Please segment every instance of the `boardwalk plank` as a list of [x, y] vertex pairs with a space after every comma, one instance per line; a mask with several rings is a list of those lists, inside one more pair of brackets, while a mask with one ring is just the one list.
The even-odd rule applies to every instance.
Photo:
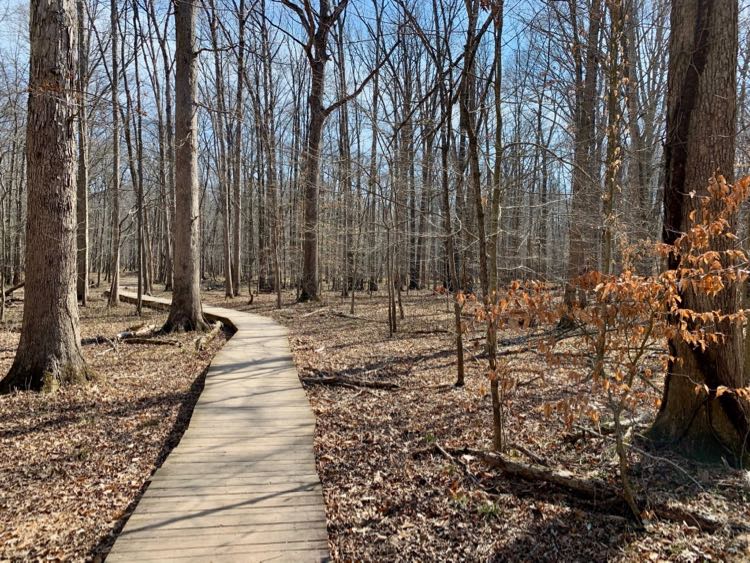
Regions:
[[[301, 562], [327, 560], [329, 556], [322, 490], [314, 462], [313, 441], [315, 420], [296, 372], [288, 345], [287, 330], [271, 320], [255, 315], [206, 306], [205, 314], [237, 328], [237, 332], [217, 355], [207, 373], [204, 390], [197, 403], [189, 425], [179, 444], [152, 477], [146, 491], [128, 520], [106, 561], [268, 561]], [[164, 300], [144, 298], [144, 304], [164, 308], [169, 304]], [[123, 293], [123, 301], [132, 300], [133, 296]]]

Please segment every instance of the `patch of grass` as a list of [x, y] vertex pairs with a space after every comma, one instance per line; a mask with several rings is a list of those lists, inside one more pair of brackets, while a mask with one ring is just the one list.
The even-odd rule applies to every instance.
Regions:
[[494, 519], [499, 517], [500, 513], [500, 509], [498, 505], [494, 502], [490, 501], [481, 502], [477, 508], [477, 513], [486, 519]]
[[459, 509], [464, 510], [469, 506], [470, 499], [468, 495], [462, 492], [457, 492], [452, 494], [452, 501]]

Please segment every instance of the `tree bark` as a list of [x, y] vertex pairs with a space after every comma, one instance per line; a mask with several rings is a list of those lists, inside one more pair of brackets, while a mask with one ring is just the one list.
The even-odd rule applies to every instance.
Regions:
[[52, 390], [61, 383], [81, 382], [87, 379], [88, 374], [81, 350], [76, 288], [76, 228], [75, 135], [73, 125], [76, 114], [77, 21], [74, 0], [51, 0], [31, 3], [30, 18], [31, 58], [26, 142], [27, 158], [27, 238], [25, 299], [21, 337], [12, 368], [0, 384], [0, 392], [25, 389]]
[[502, 92], [502, 39], [504, 19], [504, 0], [495, 3], [494, 26], [494, 77], [493, 88], [494, 96], [495, 130], [494, 147], [495, 155], [492, 179], [493, 183], [492, 188], [490, 216], [489, 250], [489, 282], [491, 291], [497, 290], [498, 284], [498, 269], [497, 258], [503, 193], [502, 178], [503, 137]]
[[[590, 5], [589, 15], [588, 38], [584, 53], [584, 46], [579, 37], [580, 32], [577, 22], [576, 0], [570, 0], [571, 19], [573, 23], [573, 51], [575, 70], [575, 123], [574, 156], [571, 192], [572, 192], [571, 215], [569, 222], [569, 253], [564, 300], [567, 307], [584, 304], [584, 299], [576, 286], [576, 280], [587, 271], [596, 266], [598, 252], [591, 252], [591, 245], [595, 243], [598, 235], [591, 222], [599, 217], [594, 181], [595, 176], [593, 155], [595, 151], [596, 137], [596, 123], [595, 118], [597, 95], [598, 59], [598, 48], [601, 17], [601, 0], [593, 0]], [[563, 323], [569, 321], [566, 316]]]
[[233, 170], [232, 178], [233, 230], [233, 256], [232, 260], [233, 288], [235, 295], [240, 295], [242, 264], [242, 255], [241, 251], [242, 213], [241, 190], [243, 137], [244, 99], [243, 95], [245, 67], [245, 30], [247, 15], [246, 16], [245, 0], [239, 0], [238, 15], [238, 29], [239, 37], [237, 61], [237, 86], [235, 106], [235, 124]]
[[175, 143], [176, 201], [174, 259], [174, 287], [169, 315], [164, 331], [189, 330], [204, 330], [208, 327], [203, 317], [200, 296], [200, 228], [197, 151], [197, 107], [195, 103], [197, 67], [196, 63], [195, 6], [191, 0], [175, 0], [176, 58], [175, 97], [176, 104], [175, 119]]
[[620, 50], [622, 42], [622, 29], [623, 19], [622, 0], [607, 0], [607, 5], [610, 16], [610, 29], [608, 61], [607, 106], [608, 122], [606, 135], [607, 141], [605, 191], [603, 195], [603, 245], [602, 272], [608, 275], [614, 273], [615, 247], [615, 198], [619, 191], [620, 164], [622, 157], [620, 143], [620, 117], [621, 111], [619, 97], [622, 80], [622, 76], [620, 68]]
[[[690, 226], [689, 215], [693, 208], [690, 192], [705, 196], [707, 182], [717, 169], [731, 180], [734, 166], [736, 122], [736, 77], [738, 38], [738, 0], [675, 0], [672, 5], [666, 132], [663, 242], [671, 243]], [[720, 385], [732, 389], [744, 387], [747, 383], [743, 371], [742, 328], [733, 323], [725, 323], [718, 329], [725, 335], [721, 342], [702, 351], [687, 344], [677, 335], [669, 341], [670, 356], [676, 359], [670, 363], [661, 408], [651, 433], [658, 442], [670, 444], [689, 454], [700, 458], [718, 460], [723, 456], [738, 462], [747, 461], [750, 429], [747, 407], [735, 393], [716, 394]], [[682, 292], [682, 307], [698, 312], [721, 310], [722, 314], [735, 312], [740, 308], [737, 284], [730, 284], [714, 297], [688, 290]], [[722, 237], [714, 242], [714, 250], [720, 251], [734, 248], [734, 243]], [[680, 268], [679, 257], [671, 256], [669, 267]], [[696, 387], [706, 384], [709, 394], [696, 393]]]
[[318, 254], [317, 250], [318, 240], [318, 200], [320, 165], [320, 150], [323, 128], [326, 116], [323, 104], [325, 77], [325, 53], [327, 40], [316, 35], [315, 48], [316, 55], [310, 60], [311, 72], [311, 89], [308, 102], [309, 122], [307, 143], [303, 159], [304, 214], [303, 231], [303, 271], [300, 301], [318, 300]]
[[111, 282], [108, 301], [109, 307], [115, 307], [119, 305], [120, 239], [121, 235], [120, 226], [120, 128], [119, 85], [118, 20], [119, 14], [117, 0], [111, 0], [110, 7], [111, 49], [111, 80], [112, 114], [113, 156], [111, 194], [112, 202], [111, 219], [112, 241], [110, 270]]
[[226, 146], [226, 132], [225, 121], [226, 105], [225, 100], [223, 71], [217, 32], [218, 24], [218, 15], [215, 1], [211, 0], [207, 8], [214, 65], [214, 80], [216, 103], [212, 118], [212, 124], [218, 144], [217, 167], [217, 176], [220, 199], [222, 222], [223, 262], [224, 266], [225, 295], [228, 299], [234, 296], [232, 267], [231, 260], [232, 256], [231, 243], [229, 165], [229, 158]]
[[88, 85], [88, 45], [86, 39], [84, 24], [85, 18], [85, 9], [84, 0], [77, 0], [78, 46], [78, 91], [79, 95], [78, 104], [78, 157], [77, 184], [77, 203], [76, 207], [77, 217], [77, 297], [82, 306], [86, 306], [88, 298], [89, 243], [88, 228], [88, 184], [89, 180], [88, 149], [87, 91]]

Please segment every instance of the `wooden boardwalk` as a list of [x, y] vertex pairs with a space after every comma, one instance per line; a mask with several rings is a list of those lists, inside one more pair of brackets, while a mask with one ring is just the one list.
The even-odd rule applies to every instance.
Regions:
[[[315, 467], [313, 447], [314, 417], [298, 377], [289, 348], [286, 329], [270, 319], [257, 315], [213, 307], [204, 307], [206, 316], [233, 326], [238, 330], [215, 357], [207, 373], [205, 388], [198, 401], [187, 429], [179, 444], [150, 479], [150, 483], [107, 558], [109, 562], [174, 561], [324, 561], [329, 557], [325, 514], [321, 486]], [[143, 304], [159, 308], [169, 307], [166, 300], [148, 298]], [[125, 301], [134, 296], [123, 294]]]

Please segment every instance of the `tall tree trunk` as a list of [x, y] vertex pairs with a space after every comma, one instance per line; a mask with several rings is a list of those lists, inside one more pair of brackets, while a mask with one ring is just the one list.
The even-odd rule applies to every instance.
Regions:
[[21, 337], [12, 367], [0, 384], [0, 393], [18, 389], [53, 389], [60, 383], [79, 382], [86, 379], [87, 371], [81, 350], [76, 288], [76, 234], [75, 135], [71, 126], [76, 114], [76, 100], [77, 26], [74, 0], [52, 0], [31, 3], [30, 26], [31, 57], [26, 141], [27, 159], [27, 202], [25, 299]]
[[247, 15], [246, 16], [245, 0], [239, 0], [238, 15], [238, 31], [239, 37], [237, 61], [237, 85], [235, 105], [235, 121], [233, 169], [232, 179], [233, 219], [232, 223], [233, 231], [233, 256], [232, 260], [233, 266], [233, 288], [235, 295], [239, 295], [240, 289], [242, 266], [241, 257], [242, 209], [241, 189], [242, 181], [242, 166], [244, 103], [243, 92], [244, 88], [245, 62], [245, 30]]
[[460, 116], [461, 126], [465, 133], [468, 141], [467, 151], [467, 157], [469, 165], [469, 178], [473, 198], [476, 217], [476, 234], [478, 241], [478, 247], [480, 274], [480, 283], [482, 291], [482, 298], [486, 299], [489, 295], [489, 280], [487, 260], [487, 245], [485, 225], [485, 215], [481, 187], [481, 175], [479, 157], [479, 146], [477, 130], [477, 116], [474, 68], [474, 63], [477, 46], [476, 27], [478, 16], [479, 4], [478, 0], [465, 0], [469, 20], [466, 44], [464, 54], [465, 66], [462, 79], [462, 90], [460, 96]]
[[217, 167], [222, 220], [223, 248], [225, 287], [225, 297], [234, 297], [231, 255], [230, 192], [228, 173], [228, 154], [226, 149], [225, 122], [226, 105], [225, 101], [223, 72], [217, 35], [218, 15], [215, 1], [211, 0], [209, 14], [211, 43], [213, 52], [216, 105], [213, 120], [215, 135], [219, 146]]
[[169, 316], [164, 328], [166, 331], [185, 330], [205, 330], [206, 324], [203, 316], [200, 298], [200, 227], [197, 149], [197, 107], [195, 103], [197, 67], [196, 61], [195, 4], [190, 0], [175, 0], [176, 60], [175, 97], [176, 104], [175, 123], [175, 140], [176, 200], [174, 260], [174, 287]]
[[323, 129], [326, 115], [323, 101], [325, 80], [326, 40], [316, 36], [316, 56], [310, 60], [311, 72], [311, 88], [308, 100], [309, 122], [307, 141], [303, 159], [304, 216], [303, 227], [303, 271], [300, 301], [318, 300], [318, 222], [320, 159], [320, 153]]
[[120, 123], [119, 92], [119, 85], [118, 20], [119, 15], [117, 0], [111, 0], [110, 7], [111, 41], [111, 80], [112, 114], [113, 158], [112, 170], [113, 178], [111, 187], [112, 193], [111, 229], [112, 233], [111, 263], [110, 268], [111, 282], [108, 303], [111, 308], [119, 305], [120, 236]]
[[[734, 169], [736, 121], [736, 77], [738, 38], [738, 0], [675, 0], [672, 5], [667, 107], [667, 132], [665, 148], [666, 180], [665, 184], [663, 241], [671, 243], [690, 227], [689, 215], [694, 208], [690, 192], [705, 196], [707, 182], [717, 169], [730, 179]], [[717, 460], [723, 456], [747, 463], [750, 459], [750, 424], [748, 420], [748, 405], [733, 392], [716, 393], [721, 385], [733, 389], [745, 387], [747, 383], [743, 370], [742, 327], [726, 321], [718, 327], [724, 338], [704, 351], [681, 340], [679, 333], [669, 341], [670, 356], [674, 358], [669, 367], [661, 408], [651, 433], [660, 442], [671, 444], [692, 455]], [[737, 284], [730, 284], [714, 297], [689, 290], [681, 292], [682, 307], [698, 312], [719, 311], [726, 314], [736, 312], [739, 307]], [[737, 247], [734, 241], [716, 237], [713, 250], [721, 251]], [[680, 268], [679, 257], [670, 256], [670, 268]], [[696, 386], [707, 385], [708, 395], [696, 392]]]
[[607, 0], [610, 17], [610, 22], [607, 97], [607, 106], [608, 122], [606, 135], [607, 141], [605, 191], [603, 195], [603, 222], [604, 230], [602, 270], [606, 275], [614, 273], [615, 202], [615, 198], [619, 190], [618, 180], [622, 158], [620, 143], [620, 119], [621, 113], [619, 97], [622, 79], [620, 68], [620, 50], [622, 43], [622, 0]]
[[[352, 175], [348, 104], [344, 103], [339, 109], [339, 136], [338, 140], [339, 148], [338, 178], [343, 201], [342, 217], [343, 227], [342, 231], [341, 274], [341, 297], [347, 297], [350, 289], [354, 291], [353, 263], [352, 210]], [[338, 94], [342, 99], [346, 94], [346, 87], [347, 81], [344, 45], [345, 26], [343, 20], [339, 22], [336, 41], [338, 61]]]
[[332, 10], [329, 0], [319, 0], [317, 11], [312, 5], [311, 0], [304, 0], [304, 9], [291, 2], [285, 2], [285, 5], [295, 11], [308, 35], [305, 51], [309, 65], [311, 82], [308, 100], [308, 116], [309, 122], [303, 168], [304, 212], [303, 227], [303, 269], [299, 301], [319, 300], [318, 279], [318, 236], [320, 155], [323, 130], [326, 118], [337, 104], [324, 107], [325, 83], [325, 66], [328, 59], [328, 41], [329, 33], [346, 8], [349, 0], [340, 0]]
[[[575, 116], [574, 160], [572, 175], [572, 209], [569, 224], [569, 251], [566, 286], [564, 299], [566, 306], [583, 305], [585, 300], [575, 283], [578, 278], [596, 265], [597, 252], [591, 252], [591, 245], [595, 245], [598, 235], [592, 224], [599, 216], [594, 181], [596, 174], [594, 168], [594, 155], [596, 140], [596, 125], [595, 116], [597, 104], [598, 48], [601, 17], [601, 0], [592, 0], [589, 11], [588, 39], [585, 48], [580, 39], [581, 30], [578, 29], [577, 0], [569, 0], [570, 11], [573, 24], [573, 49], [575, 72]], [[566, 317], [563, 324], [570, 320]]]
[[88, 298], [89, 243], [88, 228], [88, 183], [89, 179], [88, 162], [88, 121], [87, 117], [88, 59], [88, 48], [84, 25], [86, 8], [83, 0], [77, 0], [78, 46], [78, 139], [77, 201], [76, 209], [77, 219], [77, 297], [82, 306], [86, 306]]
[[6, 193], [2, 193], [0, 196], [0, 323], [4, 323], [5, 319], [6, 304], [5, 293], [5, 283], [6, 277], [4, 267], [7, 261], [5, 244], [6, 230], [6, 224], [3, 218], [4, 214]]
[[644, 138], [639, 119], [639, 115], [642, 110], [639, 103], [640, 79], [638, 72], [638, 65], [640, 56], [636, 38], [636, 31], [638, 27], [635, 10], [636, 0], [629, 0], [624, 5], [626, 18], [625, 31], [622, 35], [623, 51], [623, 61], [624, 93], [628, 116], [627, 126], [630, 145], [630, 157], [628, 161], [628, 172], [631, 196], [636, 203], [634, 212], [635, 234], [637, 239], [646, 238], [649, 234], [651, 218], [649, 196], [648, 192], [650, 180], [648, 148], [644, 146]]
[[493, 88], [494, 96], [495, 130], [494, 147], [495, 157], [493, 170], [490, 218], [489, 249], [489, 280], [490, 290], [496, 290], [498, 286], [498, 269], [497, 258], [503, 193], [502, 182], [503, 133], [502, 96], [502, 39], [504, 19], [504, 0], [500, 0], [494, 4], [494, 77]]

